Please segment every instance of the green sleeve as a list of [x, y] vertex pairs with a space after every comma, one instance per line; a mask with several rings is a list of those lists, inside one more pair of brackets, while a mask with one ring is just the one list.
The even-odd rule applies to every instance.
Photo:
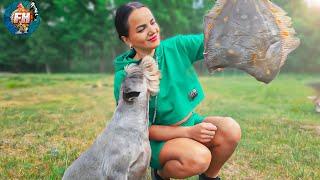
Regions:
[[189, 59], [192, 64], [197, 61], [200, 60], [204, 59], [203, 53], [204, 51], [204, 34], [202, 33], [203, 34], [193, 35], [179, 35], [177, 38], [177, 44], [178, 48], [185, 52], [184, 53], [188, 54]]
[[114, 95], [116, 102], [117, 105], [118, 103], [120, 91], [121, 86], [122, 82], [124, 79], [126, 75], [126, 72], [124, 70], [120, 70], [116, 72], [114, 78]]

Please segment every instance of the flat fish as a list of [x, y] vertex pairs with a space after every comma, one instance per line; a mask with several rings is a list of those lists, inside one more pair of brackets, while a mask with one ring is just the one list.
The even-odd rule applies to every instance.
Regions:
[[300, 44], [299, 38], [295, 37], [296, 32], [292, 27], [292, 22], [290, 17], [286, 16], [287, 13], [278, 6], [268, 0], [217, 0], [215, 5], [204, 18], [204, 33], [205, 37], [204, 44], [204, 57], [206, 66], [211, 73], [219, 68], [236, 68], [244, 71], [256, 78], [257, 80], [265, 83], [269, 83], [276, 77], [287, 58], [288, 54], [297, 48]]

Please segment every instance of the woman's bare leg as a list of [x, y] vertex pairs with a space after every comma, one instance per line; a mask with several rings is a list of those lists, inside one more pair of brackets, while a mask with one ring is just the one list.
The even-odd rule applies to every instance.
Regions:
[[215, 136], [211, 142], [209, 143], [204, 144], [210, 149], [212, 157], [210, 165], [206, 172], [205, 171], [206, 176], [215, 178], [214, 177], [218, 176], [220, 170], [227, 160], [230, 158], [237, 146], [237, 145], [241, 138], [241, 130], [239, 125], [236, 121], [229, 117], [218, 117], [210, 116], [212, 117], [208, 117], [203, 121], [205, 122], [209, 122], [217, 126], [217, 130]]
[[237, 145], [241, 138], [241, 131], [240, 127], [236, 121], [231, 118], [227, 117], [215, 117], [211, 116], [206, 118], [203, 122], [209, 122], [213, 124], [218, 128], [216, 132], [215, 136], [211, 142], [202, 144], [192, 139], [186, 138], [178, 138], [167, 141], [164, 146], [160, 153], [159, 158], [160, 162], [163, 166], [163, 169], [158, 173], [164, 178], [176, 178], [181, 179], [204, 173], [209, 177], [216, 177], [224, 164], [232, 155]]
[[163, 169], [158, 173], [164, 178], [176, 178], [181, 179], [196, 175], [205, 172], [208, 168], [210, 164], [211, 158], [211, 153], [207, 147], [200, 143], [194, 140], [186, 138], [178, 138], [167, 141], [164, 145], [161, 151], [159, 156], [160, 162], [163, 166]]

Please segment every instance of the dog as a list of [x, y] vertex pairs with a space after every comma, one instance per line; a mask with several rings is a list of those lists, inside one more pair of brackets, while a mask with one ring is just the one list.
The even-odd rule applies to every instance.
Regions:
[[80, 180], [84, 179], [115, 180], [137, 180], [144, 179], [146, 172], [150, 162], [151, 154], [151, 150], [149, 142], [148, 133], [149, 96], [157, 94], [159, 87], [160, 72], [157, 64], [152, 57], [146, 56], [139, 65], [131, 64], [125, 68], [127, 75], [122, 83], [120, 92], [119, 101], [111, 121], [104, 130], [97, 138], [92, 146], [86, 151], [68, 167], [63, 176], [63, 180], [75, 179]]

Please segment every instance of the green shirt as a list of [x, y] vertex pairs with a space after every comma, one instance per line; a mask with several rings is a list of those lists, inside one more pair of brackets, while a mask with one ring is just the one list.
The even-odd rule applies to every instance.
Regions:
[[[150, 97], [149, 110], [149, 118], [150, 124], [167, 125], [171, 125], [180, 121], [188, 115], [204, 98], [204, 94], [196, 73], [192, 65], [195, 61], [203, 59], [204, 43], [204, 37], [203, 33], [198, 35], [179, 35], [162, 41], [155, 51], [155, 57], [158, 61], [162, 77], [160, 81], [160, 90], [157, 99], [157, 103], [155, 101], [155, 97]], [[115, 72], [114, 83], [114, 95], [117, 103], [118, 102], [120, 89], [121, 84], [126, 75], [124, 68], [127, 65], [131, 63], [138, 63], [138, 60], [132, 59], [135, 54], [135, 50], [130, 50], [117, 57], [114, 61]], [[152, 123], [155, 106], [157, 104], [155, 122]], [[196, 91], [197, 95], [193, 98], [190, 95], [191, 91]]]

